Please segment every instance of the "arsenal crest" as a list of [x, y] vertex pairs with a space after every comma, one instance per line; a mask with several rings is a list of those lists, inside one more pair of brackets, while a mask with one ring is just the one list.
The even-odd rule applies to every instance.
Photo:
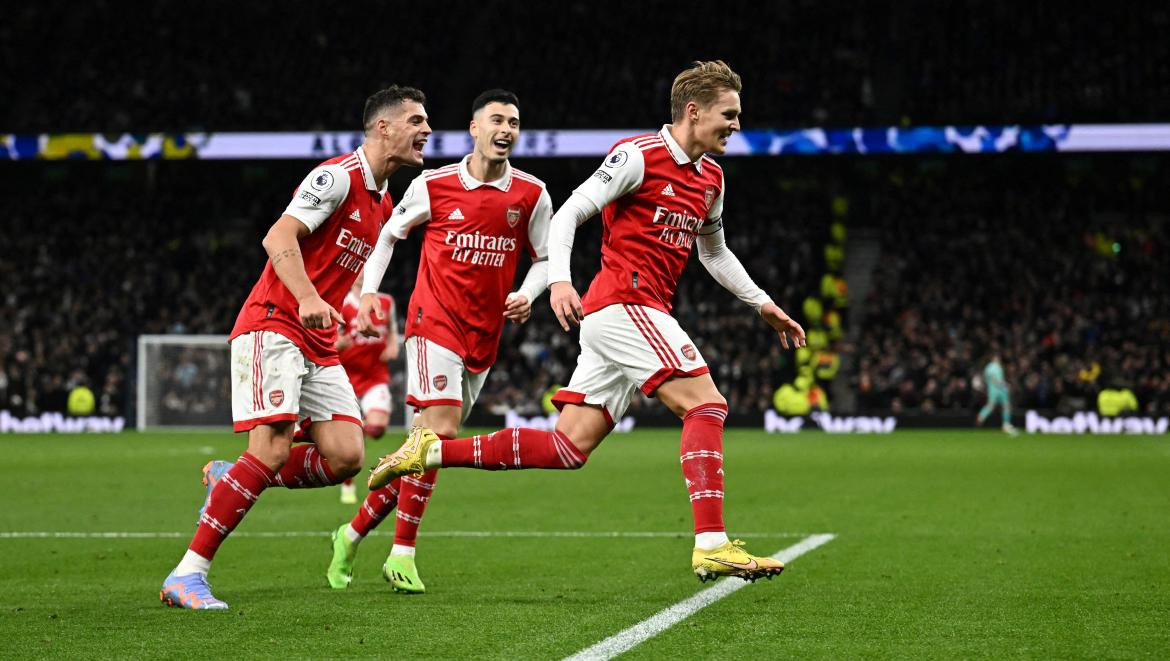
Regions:
[[680, 350], [686, 359], [691, 361], [695, 360], [697, 354], [696, 350], [692, 345], [688, 344], [683, 346]]
[[709, 210], [712, 205], [717, 194], [717, 189], [713, 186], [707, 186], [705, 190], [704, 197], [705, 204], [708, 210]]
[[438, 375], [433, 378], [433, 383], [434, 387], [438, 390], [443, 390], [446, 386], [448, 382], [446, 375]]
[[516, 227], [521, 218], [522, 212], [522, 208], [518, 206], [512, 206], [507, 209], [506, 214], [506, 219], [509, 227], [512, 228]]
[[269, 395], [269, 400], [272, 406], [279, 407], [283, 403], [284, 399], [284, 394], [282, 390], [278, 389], [270, 392]]

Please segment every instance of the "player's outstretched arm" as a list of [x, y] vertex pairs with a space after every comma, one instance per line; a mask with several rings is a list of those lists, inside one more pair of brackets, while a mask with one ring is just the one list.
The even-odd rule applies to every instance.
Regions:
[[269, 230], [262, 242], [277, 276], [298, 301], [301, 323], [307, 328], [330, 328], [333, 321], [342, 322], [341, 314], [322, 299], [307, 274], [301, 252], [299, 239], [310, 234], [309, 228], [295, 217], [285, 214], [280, 217]]
[[805, 345], [806, 340], [803, 328], [773, 303], [770, 297], [755, 283], [726, 243], [721, 219], [715, 219], [702, 228], [697, 238], [699, 260], [717, 282], [740, 299], [758, 311], [761, 315], [779, 334], [782, 346], [786, 348], [798, 348]]

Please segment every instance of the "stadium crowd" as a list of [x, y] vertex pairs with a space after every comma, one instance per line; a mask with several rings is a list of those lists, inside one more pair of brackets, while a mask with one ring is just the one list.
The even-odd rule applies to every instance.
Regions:
[[[1000, 350], [1017, 407], [1063, 410], [1091, 409], [1101, 388], [1121, 386], [1133, 389], [1144, 413], [1170, 412], [1170, 259], [1170, 209], [1164, 198], [1168, 167], [1163, 157], [1004, 156], [987, 159], [776, 159], [728, 161], [727, 238], [748, 269], [790, 313], [801, 316], [803, 299], [817, 293], [826, 268], [821, 252], [836, 196], [849, 195], [849, 224], [881, 228], [882, 254], [868, 295], [856, 343], [841, 346], [857, 368], [843, 375], [856, 389], [861, 410], [906, 412], [973, 411], [983, 402], [973, 380], [994, 348]], [[97, 395], [99, 412], [112, 415], [131, 411], [135, 339], [143, 333], [227, 333], [265, 258], [258, 240], [286, 202], [287, 188], [306, 169], [303, 163], [197, 163], [59, 164], [38, 165], [31, 194], [15, 199], [0, 249], [0, 276], [6, 284], [1, 313], [10, 322], [0, 329], [0, 407], [22, 415], [62, 409], [70, 388], [85, 382]], [[747, 308], [726, 293], [692, 259], [681, 285], [675, 312], [695, 339], [734, 411], [748, 412], [769, 409], [776, 389], [795, 377], [793, 358]], [[547, 387], [566, 382], [576, 361], [576, 340], [560, 331], [542, 298], [529, 325], [506, 328], [499, 360], [481, 399], [483, 410], [537, 412]], [[538, 160], [519, 165], [547, 180], [554, 199], [560, 201], [595, 164], [589, 160]], [[601, 222], [595, 219], [579, 230], [574, 268], [575, 283], [582, 292], [598, 267]], [[399, 245], [385, 287], [402, 302], [408, 298], [417, 266], [417, 240]], [[211, 357], [188, 351], [159, 379], [176, 389], [213, 367]], [[161, 398], [175, 412], [215, 406], [216, 389], [204, 389], [192, 406]], [[84, 177], [99, 185], [76, 187], [68, 197], [52, 193]], [[400, 192], [410, 173], [390, 182]], [[649, 401], [636, 396], [634, 410]]]
[[1140, 412], [1170, 414], [1170, 259], [1170, 207], [1164, 195], [1168, 174], [1162, 158], [1128, 160], [1120, 157], [1033, 160], [998, 157], [991, 163], [949, 161], [932, 169], [904, 163], [890, 169], [883, 194], [871, 196], [871, 220], [882, 229], [883, 253], [865, 309], [864, 337], [858, 344], [856, 384], [863, 409], [901, 412], [972, 411], [983, 401], [974, 379], [993, 353], [1000, 353], [1016, 407], [1066, 411], [1095, 410], [1101, 389], [1128, 388], [1136, 394]]
[[[106, 168], [80, 162], [41, 165], [32, 194], [17, 201], [5, 224], [7, 237], [0, 249], [0, 274], [7, 286], [0, 313], [10, 322], [0, 329], [0, 407], [22, 415], [62, 409], [71, 387], [85, 383], [99, 396], [98, 412], [114, 415], [131, 409], [133, 361], [139, 334], [222, 334], [228, 332], [265, 259], [259, 240], [286, 203], [287, 182], [297, 182], [306, 166], [299, 163], [235, 164], [190, 162], [128, 164]], [[725, 294], [693, 259], [676, 308], [734, 405], [755, 411], [765, 408], [781, 379], [791, 378], [774, 335], [744, 304]], [[780, 216], [765, 197], [728, 198], [728, 239], [748, 268], [781, 301], [798, 301], [816, 286], [819, 266], [810, 245], [827, 224], [828, 209], [813, 189], [793, 190]], [[515, 408], [535, 414], [547, 385], [566, 383], [576, 360], [576, 340], [560, 331], [547, 307], [547, 295], [536, 305], [533, 322], [505, 330], [501, 355], [481, 402], [485, 408]], [[159, 399], [177, 415], [183, 410], [172, 390], [209, 411], [218, 388], [192, 388], [193, 375], [207, 372], [213, 360], [202, 352], [176, 352], [158, 381], [166, 391]], [[596, 165], [589, 161], [541, 161], [523, 165], [548, 181], [554, 199], [563, 199]], [[597, 218], [579, 231], [574, 268], [577, 287], [583, 292], [599, 265], [601, 222]], [[410, 239], [398, 247], [385, 283], [387, 291], [403, 302], [408, 300], [417, 267], [418, 242]], [[775, 167], [734, 175], [743, 189], [784, 186]], [[79, 187], [68, 197], [51, 192], [82, 176], [102, 185]], [[391, 190], [403, 190], [410, 174], [391, 181]], [[68, 233], [53, 225], [55, 219], [68, 219]]]
[[[754, 4], [748, 21], [697, 21], [684, 3], [648, 0], [629, 12], [583, 0], [549, 3], [488, 3], [453, 0], [423, 4], [352, 2], [330, 4], [327, 20], [320, 20], [320, 10], [267, 2], [148, 3], [129, 13], [110, 0], [79, 4], [56, 0], [11, 6], [0, 26], [0, 128], [8, 132], [104, 132], [355, 129], [364, 95], [391, 82], [419, 85], [428, 93], [437, 127], [463, 126], [469, 91], [497, 85], [517, 91], [525, 105], [525, 125], [544, 128], [651, 127], [660, 124], [672, 75], [692, 59], [726, 58], [743, 75], [749, 127], [1122, 121], [1159, 121], [1170, 115], [1170, 40], [1170, 6], [1146, 0], [1069, 8], [1059, 3], [989, 3], [967, 0], [940, 5], [928, 1], [855, 3], [794, 0]], [[83, 45], [84, 57], [59, 57], [61, 43]], [[45, 53], [29, 65], [28, 53]]]

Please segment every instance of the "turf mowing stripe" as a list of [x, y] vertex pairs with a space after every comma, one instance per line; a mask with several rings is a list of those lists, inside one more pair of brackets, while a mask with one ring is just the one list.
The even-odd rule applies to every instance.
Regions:
[[[454, 537], [477, 538], [511, 537], [516, 538], [691, 538], [693, 533], [657, 531], [575, 531], [427, 531], [418, 534], [428, 537]], [[193, 532], [149, 531], [140, 532], [124, 531], [98, 532], [64, 531], [0, 531], [0, 539], [82, 538], [89, 539], [109, 539], [126, 538], [141, 539], [190, 537]], [[284, 538], [293, 537], [328, 537], [332, 531], [238, 531], [232, 533], [232, 537]], [[781, 538], [788, 537], [805, 537], [809, 533], [789, 532], [741, 533], [745, 537]], [[375, 532], [371, 536], [393, 536], [393, 532]]]
[[[627, 651], [678, 623], [705, 607], [731, 594], [747, 585], [748, 581], [724, 579], [714, 585], [675, 605], [670, 607], [643, 621], [565, 659], [564, 661], [607, 661]], [[787, 563], [831, 541], [836, 536], [832, 534], [814, 534], [806, 537], [796, 544], [779, 551], [770, 557], [782, 562]]]

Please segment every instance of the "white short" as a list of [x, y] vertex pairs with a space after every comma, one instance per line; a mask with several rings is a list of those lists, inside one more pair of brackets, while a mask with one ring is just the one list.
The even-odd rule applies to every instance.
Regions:
[[708, 367], [692, 340], [670, 315], [650, 307], [628, 304], [613, 304], [590, 314], [582, 321], [580, 334], [581, 348], [576, 368], [567, 387], [560, 390], [553, 396], [553, 402], [560, 408], [565, 404], [589, 404], [601, 407], [611, 425], [623, 416], [635, 389], [640, 389], [649, 397], [668, 379], [675, 376], [695, 376], [708, 373]]
[[388, 414], [391, 410], [391, 396], [388, 384], [378, 384], [368, 389], [360, 398], [360, 407], [364, 418], [367, 415], [372, 411], [380, 411]]
[[406, 368], [407, 376], [406, 403], [418, 409], [439, 405], [462, 406], [461, 424], [466, 420], [486, 380], [490, 369], [479, 373], [474, 373], [467, 370], [461, 357], [452, 351], [420, 336], [411, 336], [406, 339]]
[[297, 345], [279, 333], [268, 331], [255, 331], [240, 335], [230, 342], [234, 431], [247, 431], [259, 425], [283, 421], [297, 421], [346, 420], [361, 425], [359, 404], [344, 369], [339, 365], [321, 366], [307, 360]]

